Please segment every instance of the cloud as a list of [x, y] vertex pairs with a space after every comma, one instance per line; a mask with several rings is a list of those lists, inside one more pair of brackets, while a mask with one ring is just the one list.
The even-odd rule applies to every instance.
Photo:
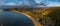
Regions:
[[16, 5], [16, 3], [6, 3], [6, 5]]
[[60, 2], [49, 2], [47, 6], [60, 6]]

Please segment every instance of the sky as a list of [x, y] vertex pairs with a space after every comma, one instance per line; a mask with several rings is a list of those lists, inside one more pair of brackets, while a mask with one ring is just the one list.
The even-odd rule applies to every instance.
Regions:
[[60, 6], [60, 0], [34, 0], [38, 3], [42, 2], [41, 1], [46, 3], [47, 6]]
[[48, 0], [47, 5], [48, 6], [60, 6], [60, 0]]
[[[23, 5], [23, 4], [27, 5], [31, 5], [32, 4], [28, 1], [30, 0], [0, 0], [0, 5]], [[60, 6], [60, 1], [58, 0], [34, 0], [36, 4], [39, 4], [41, 2], [45, 2], [46, 6]], [[34, 3], [33, 2], [33, 4], [34, 4]]]

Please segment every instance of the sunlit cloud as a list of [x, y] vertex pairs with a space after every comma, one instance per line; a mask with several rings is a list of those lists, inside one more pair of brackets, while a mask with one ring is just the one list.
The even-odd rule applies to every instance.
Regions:
[[16, 5], [16, 3], [6, 3], [6, 5]]

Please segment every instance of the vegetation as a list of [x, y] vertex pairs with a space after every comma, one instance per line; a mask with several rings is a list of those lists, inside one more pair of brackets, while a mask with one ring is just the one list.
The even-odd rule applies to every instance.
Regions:
[[[55, 23], [56, 22], [58, 21], [58, 23], [60, 22], [60, 7], [50, 7], [50, 8], [47, 8], [44, 10], [44, 8], [43, 8], [42, 9], [40, 8], [40, 9], [25, 9], [24, 11], [21, 12], [24, 12], [29, 15], [33, 17], [39, 18], [42, 21], [42, 19], [45, 19], [43, 21], [47, 21], [48, 23], [55, 23], [55, 26], [57, 23]], [[42, 16], [43, 14], [44, 16]], [[44, 16], [45, 16], [45, 17]], [[43, 17], [43, 18], [42, 18]], [[52, 25], [52, 24], [51, 24]]]

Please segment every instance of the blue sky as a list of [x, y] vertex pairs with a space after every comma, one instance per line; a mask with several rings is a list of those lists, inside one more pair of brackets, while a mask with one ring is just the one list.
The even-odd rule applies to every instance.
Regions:
[[[23, 3], [23, 2], [28, 5], [29, 5], [29, 1], [27, 0], [0, 0], [0, 5], [17, 5], [18, 4], [22, 5]], [[49, 6], [60, 6], [60, 2], [57, 0], [34, 0], [37, 4], [41, 2], [46, 2], [46, 5]]]
[[58, 0], [50, 0], [46, 3], [49, 5], [46, 6], [60, 6], [60, 1]]

